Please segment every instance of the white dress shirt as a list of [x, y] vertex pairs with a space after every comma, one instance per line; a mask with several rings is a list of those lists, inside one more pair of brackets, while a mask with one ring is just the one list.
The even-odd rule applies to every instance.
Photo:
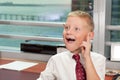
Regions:
[[[74, 59], [72, 58], [73, 54], [71, 52], [67, 51], [65, 52], [59, 53], [51, 57], [49, 60], [45, 70], [42, 72], [41, 71], [40, 77], [36, 80], [76, 80], [76, 76], [75, 69], [76, 63]], [[91, 52], [91, 57], [97, 73], [98, 73], [99, 76], [101, 80], [104, 80], [105, 74], [105, 62], [106, 58], [103, 56], [97, 53], [93, 52]], [[84, 67], [84, 62], [81, 56], [80, 60]]]

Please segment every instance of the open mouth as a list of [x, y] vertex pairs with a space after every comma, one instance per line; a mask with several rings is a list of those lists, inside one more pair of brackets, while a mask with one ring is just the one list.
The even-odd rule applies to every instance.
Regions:
[[76, 40], [73, 38], [66, 38], [67, 42], [74, 42]]

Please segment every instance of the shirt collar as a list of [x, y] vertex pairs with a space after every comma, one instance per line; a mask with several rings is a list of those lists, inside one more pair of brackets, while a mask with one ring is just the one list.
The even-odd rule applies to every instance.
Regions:
[[[85, 65], [83, 64], [85, 64], [83, 59], [81, 53], [79, 53], [80, 57], [80, 61], [83, 66]], [[74, 54], [69, 51], [67, 52], [69, 56], [69, 57], [73, 59], [74, 60], [72, 57]]]

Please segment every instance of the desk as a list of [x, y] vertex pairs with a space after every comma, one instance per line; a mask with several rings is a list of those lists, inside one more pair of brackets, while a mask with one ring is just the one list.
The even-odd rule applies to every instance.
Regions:
[[35, 73], [22, 71], [16, 71], [12, 70], [0, 69], [0, 80], [36, 80], [39, 76], [40, 74], [39, 73]]
[[[24, 70], [20, 71], [10, 70], [4, 69], [0, 69], [0, 80], [35, 80], [39, 77], [40, 73], [40, 72], [44, 70], [46, 66], [46, 62], [40, 62], [39, 64]], [[14, 61], [16, 60], [12, 60], [0, 59], [0, 65], [3, 64], [9, 63]]]
[[[40, 72], [44, 70], [46, 66], [46, 62], [40, 62], [39, 64], [24, 70], [20, 71], [8, 70], [4, 69], [0, 69], [0, 80], [35, 80], [39, 77], [40, 73]], [[16, 60], [10, 60], [6, 59], [8, 60], [4, 59], [0, 59], [0, 65], [3, 64], [9, 63], [14, 61]], [[110, 76], [106, 75], [105, 80], [112, 80], [113, 76]]]

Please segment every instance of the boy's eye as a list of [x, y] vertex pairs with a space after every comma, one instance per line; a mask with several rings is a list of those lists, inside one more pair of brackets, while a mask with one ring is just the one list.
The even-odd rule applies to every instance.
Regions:
[[70, 27], [65, 25], [64, 28], [66, 30], [70, 29], [68, 28]]
[[65, 29], [68, 29], [70, 27], [66, 26], [65, 25]]
[[80, 28], [76, 27], [75, 30], [76, 31], [80, 31]]

